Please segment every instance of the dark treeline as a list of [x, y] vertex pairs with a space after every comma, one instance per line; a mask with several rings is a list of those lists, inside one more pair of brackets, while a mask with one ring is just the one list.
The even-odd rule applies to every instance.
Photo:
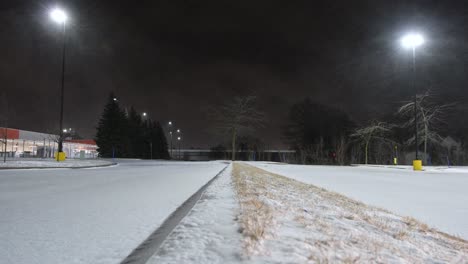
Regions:
[[460, 110], [458, 105], [439, 101], [438, 97], [429, 91], [417, 96], [417, 119], [415, 119], [414, 108], [414, 100], [405, 101], [394, 112], [383, 115], [380, 120], [370, 120], [362, 124], [358, 124], [344, 111], [316, 103], [309, 99], [304, 100], [293, 105], [290, 110], [287, 124], [283, 128], [284, 139], [296, 153], [294, 162], [305, 164], [340, 164], [363, 163], [386, 164], [410, 164], [415, 157], [416, 144], [415, 135], [415, 127], [417, 127], [418, 135], [418, 159], [422, 160], [424, 165], [459, 165], [466, 164], [468, 155], [467, 140], [465, 133], [452, 129], [450, 124], [459, 117]]
[[147, 159], [168, 159], [169, 157], [167, 142], [164, 132], [159, 122], [153, 121], [146, 117], [142, 117], [132, 106], [128, 113], [121, 108], [118, 101], [115, 96], [111, 93], [103, 112], [97, 128], [96, 141], [100, 157], [138, 158]]

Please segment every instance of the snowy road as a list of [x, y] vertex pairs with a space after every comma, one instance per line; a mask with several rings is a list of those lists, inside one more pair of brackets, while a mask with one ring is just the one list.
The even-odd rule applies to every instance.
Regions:
[[122, 161], [118, 167], [74, 170], [69, 169], [15, 170], [0, 171], [0, 263], [118, 263], [123, 259], [162, 223], [166, 217], [195, 192], [227, 165], [221, 162], [201, 162], [193, 163], [154, 161]]
[[404, 216], [411, 216], [445, 232], [468, 239], [468, 168], [456, 168], [445, 170], [437, 170], [421, 172], [416, 172], [409, 170], [387, 168], [359, 167], [317, 166], [291, 165], [256, 162], [251, 162], [251, 164], [268, 171], [282, 175], [307, 183], [340, 193], [368, 204], [384, 208]]

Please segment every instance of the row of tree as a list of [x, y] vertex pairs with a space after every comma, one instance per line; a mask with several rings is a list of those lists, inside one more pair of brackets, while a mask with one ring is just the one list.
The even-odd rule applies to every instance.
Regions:
[[166, 159], [170, 158], [168, 151], [167, 140], [163, 129], [160, 123], [149, 119], [140, 115], [132, 106], [128, 112], [120, 106], [118, 101], [113, 93], [111, 93], [106, 104], [97, 128], [96, 141], [98, 148], [99, 156], [104, 157], [137, 158], [148, 159]]
[[[415, 156], [416, 147], [421, 154], [417, 157], [425, 164], [461, 164], [466, 162], [467, 152], [461, 138], [457, 138], [445, 125], [456, 104], [443, 104], [437, 101], [437, 97], [429, 92], [416, 95], [415, 99], [404, 103], [392, 114], [388, 115], [382, 120], [372, 120], [360, 127], [343, 111], [315, 103], [308, 99], [294, 105], [290, 109], [288, 124], [284, 128], [284, 137], [286, 141], [296, 152], [296, 162], [306, 164], [336, 164], [365, 163], [390, 164], [396, 162], [408, 164]], [[416, 146], [415, 130], [418, 131], [418, 142]]]

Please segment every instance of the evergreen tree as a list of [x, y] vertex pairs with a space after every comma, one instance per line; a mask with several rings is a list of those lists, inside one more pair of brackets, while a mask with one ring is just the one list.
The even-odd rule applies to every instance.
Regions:
[[128, 121], [125, 112], [120, 107], [115, 95], [111, 93], [102, 115], [97, 128], [97, 132], [95, 140], [97, 144], [100, 157], [129, 157], [131, 156], [129, 151], [130, 143], [128, 139]]
[[152, 146], [152, 155], [153, 159], [168, 159], [170, 158], [168, 150], [168, 146], [166, 137], [163, 129], [160, 123], [158, 122], [153, 122], [151, 123], [150, 124], [150, 128], [149, 139]]
[[128, 128], [130, 145], [131, 145], [129, 153], [133, 158], [146, 158], [147, 156], [148, 150], [145, 136], [147, 128], [141, 118], [141, 117], [132, 106], [128, 115]]

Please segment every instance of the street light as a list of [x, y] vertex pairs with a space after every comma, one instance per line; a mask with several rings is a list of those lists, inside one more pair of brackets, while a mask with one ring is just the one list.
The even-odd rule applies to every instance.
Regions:
[[172, 149], [173, 148], [172, 145], [173, 138], [172, 127], [172, 121], [169, 121], [168, 124], [170, 132], [169, 131], [170, 137], [170, 155], [172, 159], [173, 150], [172, 152]]
[[[181, 159], [182, 159], [181, 156], [181, 150], [180, 146], [181, 142], [179, 141], [181, 141], [181, 137], [180, 136], [177, 138], [178, 142], [178, 158]], [[179, 129], [178, 132], [180, 131]]]
[[418, 151], [418, 127], [417, 120], [418, 122], [417, 105], [417, 91], [415, 83], [416, 59], [416, 48], [424, 44], [425, 41], [423, 36], [418, 33], [410, 33], [403, 36], [400, 41], [403, 48], [412, 50], [412, 72], [413, 74], [411, 84], [413, 90], [415, 94], [414, 99], [414, 112], [415, 124], [414, 128], [415, 138], [415, 148], [416, 146], [415, 155], [415, 159], [413, 162], [413, 170], [422, 170], [422, 162], [419, 158]]
[[53, 8], [55, 9], [51, 10], [50, 15], [49, 13], [51, 19], [57, 23], [61, 24], [66, 22], [68, 19], [68, 17], [65, 11], [59, 8]]
[[66, 36], [66, 23], [68, 19], [67, 13], [62, 9], [58, 8], [54, 8], [49, 14], [51, 20], [62, 26], [62, 39], [63, 43], [62, 54], [62, 63], [61, 86], [61, 96], [60, 111], [59, 130], [60, 136], [59, 134], [58, 150], [57, 157], [57, 161], [65, 160], [65, 153], [63, 153], [63, 118], [64, 96], [64, 90], [65, 72]]
[[[147, 118], [148, 116], [149, 115], [145, 112], [144, 112], [140, 115], [142, 115], [145, 120], [144, 119], [145, 125], [146, 127], [151, 129], [150, 122], [149, 118]], [[152, 161], [153, 157], [153, 153], [152, 149], [153, 149], [151, 136], [149, 142], [150, 154], [150, 158]]]

